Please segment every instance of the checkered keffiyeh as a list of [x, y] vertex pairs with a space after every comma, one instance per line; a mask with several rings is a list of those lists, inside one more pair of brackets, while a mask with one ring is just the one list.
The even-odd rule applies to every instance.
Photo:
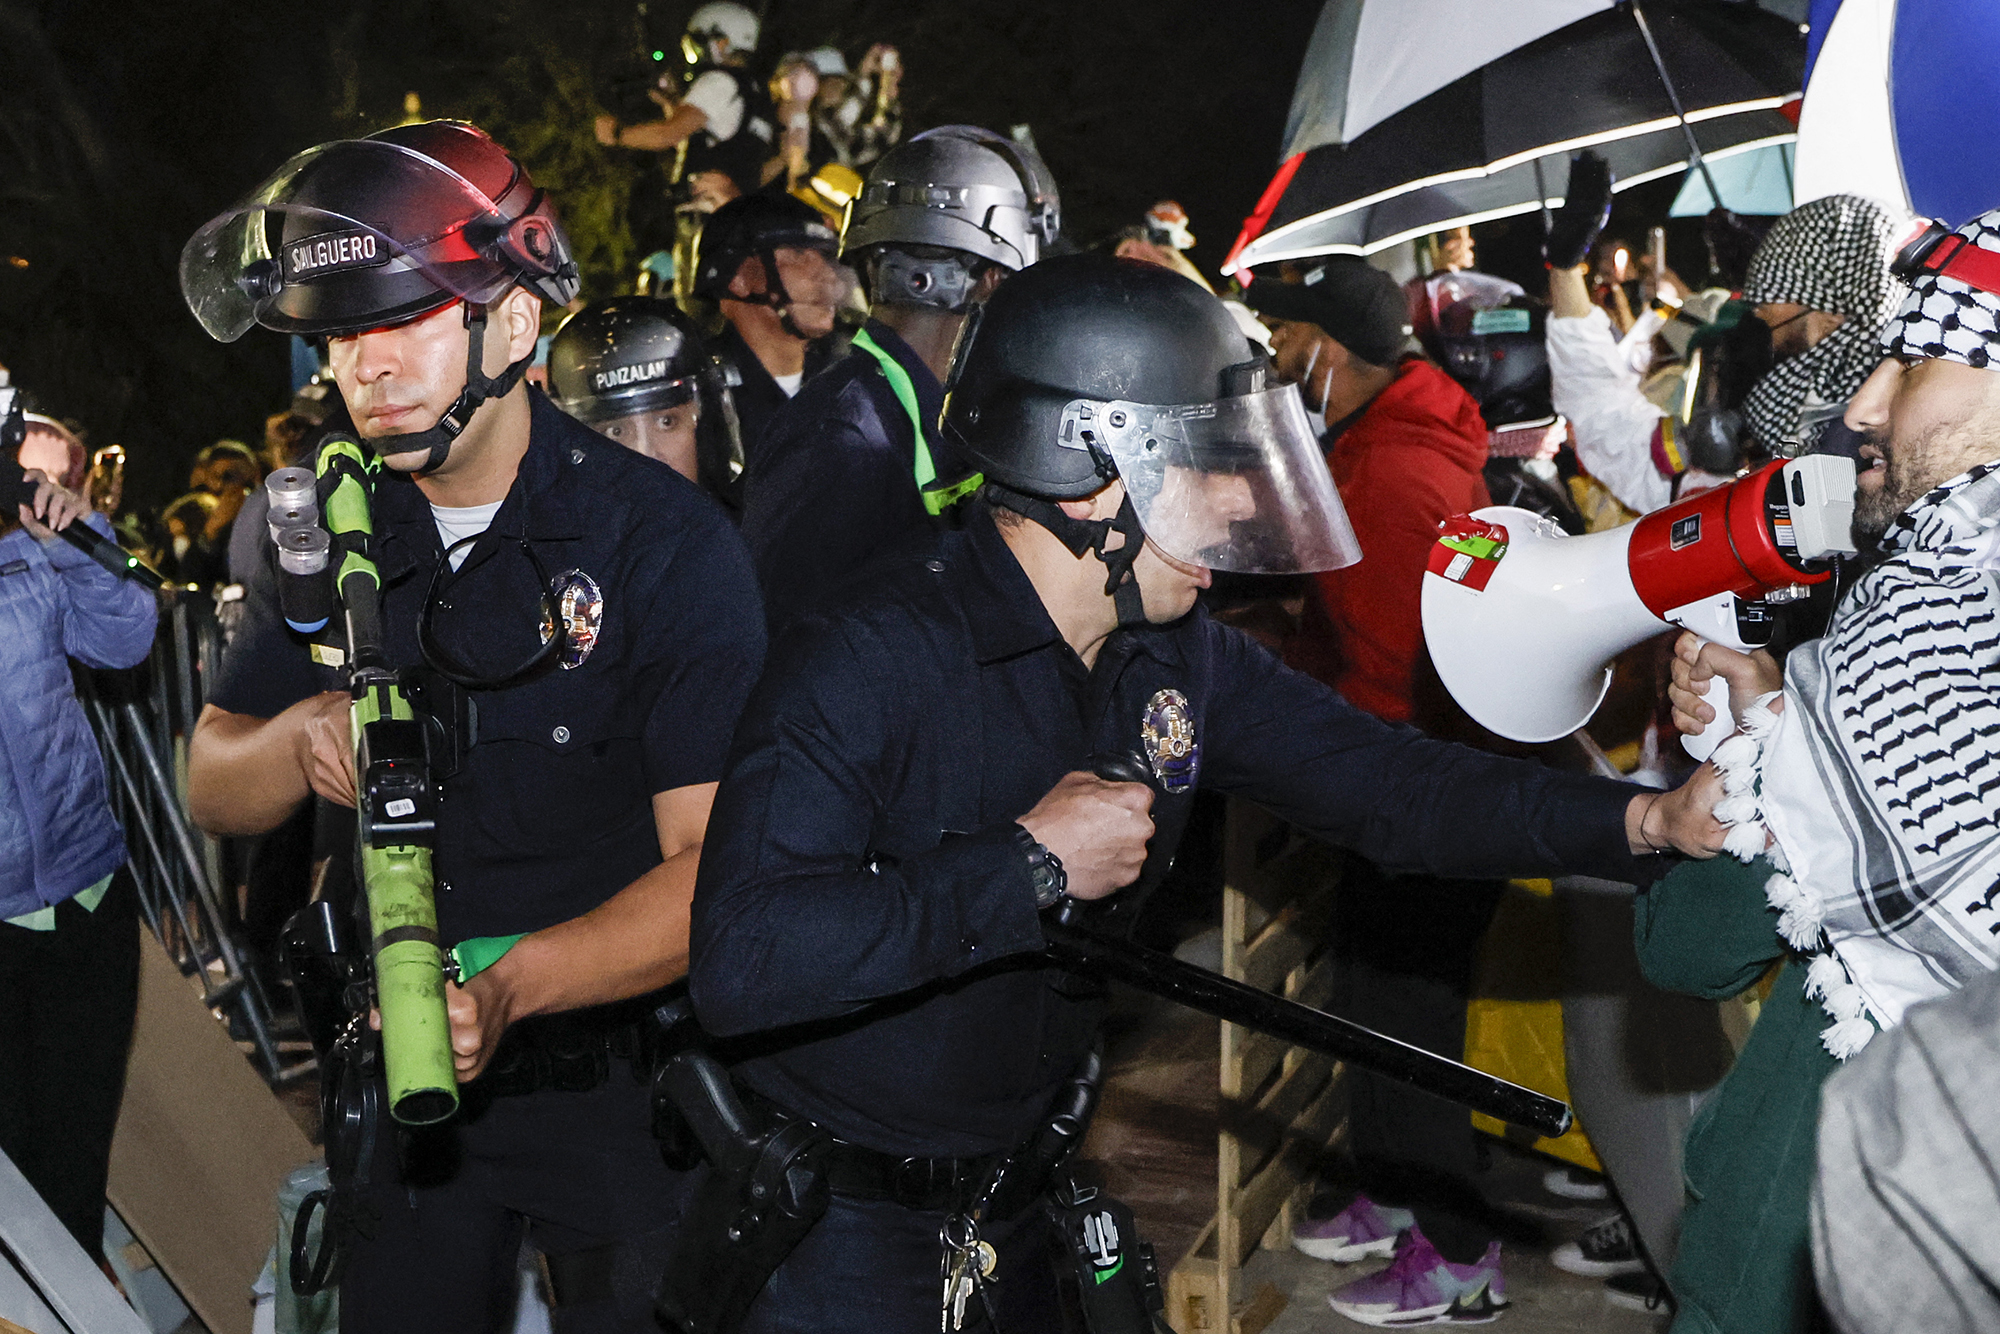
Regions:
[[1776, 454], [1793, 454], [1802, 408], [1810, 393], [1823, 403], [1845, 403], [1882, 358], [1875, 337], [1903, 289], [1890, 272], [1899, 221], [1883, 206], [1857, 195], [1832, 195], [1805, 203], [1778, 221], [1756, 251], [1745, 280], [1743, 299], [1755, 306], [1779, 301], [1846, 317], [1842, 324], [1804, 353], [1779, 363], [1757, 383], [1744, 403], [1744, 413], [1753, 435], [1764, 448]]
[[[2000, 297], [1954, 278], [1925, 273], [1919, 276], [1882, 333], [1881, 346], [1887, 355], [1954, 360], [1973, 367], [2000, 369]], [[2000, 251], [2000, 210], [1993, 210], [1957, 229], [1957, 234], [1983, 250]]]
[[1807, 984], [1835, 1021], [1822, 1039], [1843, 1060], [1917, 1004], [2000, 968], [2000, 461], [1946, 481], [1900, 515], [1882, 539], [1883, 561], [1856, 581], [1825, 638], [1798, 647], [1786, 661], [1785, 709], [1774, 716], [1763, 701], [1746, 716], [1746, 734], [1727, 741], [1714, 755], [1729, 795], [1715, 812], [1730, 829], [1729, 851], [1748, 862], [1766, 847], [1778, 868], [1765, 887], [1786, 942], [1813, 958]]

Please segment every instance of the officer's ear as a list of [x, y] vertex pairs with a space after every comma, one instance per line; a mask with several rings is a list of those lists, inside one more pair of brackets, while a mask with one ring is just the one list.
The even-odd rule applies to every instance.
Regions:
[[999, 286], [1010, 274], [1009, 270], [999, 264], [987, 264], [980, 273], [973, 287], [971, 301], [976, 304], [983, 304], [992, 296]]
[[[761, 259], [755, 256], [748, 256], [741, 262], [727, 289], [730, 294], [740, 299], [746, 299], [768, 291], [768, 284]], [[757, 286], [750, 285], [755, 279]]]
[[[489, 329], [485, 357], [489, 362], [497, 358], [498, 364], [484, 367], [488, 375], [496, 374], [534, 351], [540, 332], [542, 303], [539, 297], [524, 287], [517, 286], [488, 308], [487, 324]], [[493, 345], [496, 341], [503, 343], [499, 349]]]
[[1058, 502], [1063, 513], [1070, 518], [1081, 521], [1096, 521], [1113, 518], [1117, 515], [1125, 496], [1125, 491], [1122, 481], [1114, 480], [1090, 496], [1077, 500], [1067, 500]]

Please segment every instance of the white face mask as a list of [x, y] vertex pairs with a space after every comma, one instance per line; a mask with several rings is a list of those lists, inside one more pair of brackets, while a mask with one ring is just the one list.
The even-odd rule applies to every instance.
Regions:
[[[1307, 366], [1301, 377], [1301, 394], [1310, 394], [1313, 388], [1313, 374], [1322, 350], [1322, 344], [1315, 340]], [[1315, 414], [1321, 434], [1324, 434], [1327, 425], [1324, 395], [1321, 407], [1315, 410]]]

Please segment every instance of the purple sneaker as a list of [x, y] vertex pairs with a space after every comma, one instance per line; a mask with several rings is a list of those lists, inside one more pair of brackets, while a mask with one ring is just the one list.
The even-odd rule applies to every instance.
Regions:
[[1330, 1219], [1303, 1221], [1293, 1229], [1293, 1245], [1299, 1251], [1315, 1259], [1342, 1262], [1354, 1262], [1370, 1256], [1394, 1254], [1398, 1235], [1415, 1226], [1415, 1217], [1409, 1210], [1381, 1207], [1358, 1193], [1348, 1207]]
[[1327, 1297], [1332, 1309], [1353, 1321], [1376, 1327], [1408, 1327], [1437, 1324], [1484, 1323], [1492, 1321], [1506, 1306], [1498, 1240], [1492, 1243], [1479, 1263], [1464, 1266], [1446, 1261], [1414, 1226], [1396, 1253], [1395, 1261], [1386, 1269], [1337, 1289]]

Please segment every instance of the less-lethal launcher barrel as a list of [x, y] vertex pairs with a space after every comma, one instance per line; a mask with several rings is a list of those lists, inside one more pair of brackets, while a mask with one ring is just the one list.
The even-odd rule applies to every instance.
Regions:
[[436, 913], [430, 842], [434, 832], [435, 798], [424, 761], [422, 726], [399, 689], [376, 685], [355, 700], [352, 714], [362, 819], [361, 862], [366, 893], [384, 1063], [392, 1116], [407, 1125], [441, 1122], [456, 1111], [457, 1098]]
[[367, 901], [385, 1077], [392, 1116], [407, 1125], [440, 1122], [455, 1113], [458, 1098], [444, 989], [443, 956], [437, 929], [431, 851], [437, 799], [426, 762], [423, 727], [387, 664], [383, 642], [379, 576], [373, 558], [369, 479], [381, 464], [355, 440], [336, 435], [323, 446], [317, 468], [323, 483], [332, 481], [323, 504], [325, 525], [336, 549], [335, 581], [347, 625], [353, 700], [350, 724], [356, 762], [361, 867]]

